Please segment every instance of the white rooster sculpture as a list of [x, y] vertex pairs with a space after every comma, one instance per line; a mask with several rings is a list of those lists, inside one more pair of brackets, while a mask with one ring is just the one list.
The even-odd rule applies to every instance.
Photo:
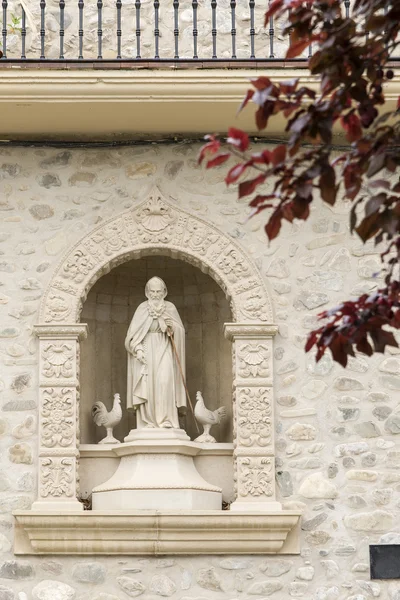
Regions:
[[107, 433], [107, 436], [97, 443], [102, 444], [116, 444], [120, 441], [113, 437], [113, 428], [117, 426], [121, 420], [122, 414], [120, 396], [117, 392], [114, 396], [113, 408], [108, 412], [103, 402], [98, 401], [93, 405], [91, 413], [94, 423], [98, 426], [105, 426]]
[[210, 443], [216, 443], [216, 439], [210, 435], [210, 430], [213, 425], [219, 424], [226, 415], [226, 407], [221, 407], [213, 411], [206, 408], [201, 392], [199, 390], [196, 394], [196, 400], [197, 400], [194, 411], [194, 415], [197, 422], [203, 426], [203, 434], [202, 434], [194, 440], [195, 442]]

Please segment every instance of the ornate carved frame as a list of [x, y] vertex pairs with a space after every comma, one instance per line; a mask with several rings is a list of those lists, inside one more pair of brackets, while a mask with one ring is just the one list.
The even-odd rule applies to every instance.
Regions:
[[81, 309], [88, 291], [99, 278], [117, 265], [130, 259], [152, 254], [166, 255], [189, 262], [214, 278], [230, 301], [234, 322], [225, 324], [225, 333], [233, 345], [234, 399], [234, 454], [237, 498], [231, 507], [232, 511], [269, 512], [282, 510], [275, 498], [274, 456], [272, 339], [278, 328], [274, 326], [271, 302], [260, 273], [239, 245], [216, 227], [168, 202], [156, 191], [141, 204], [103, 223], [82, 239], [63, 257], [54, 274], [41, 303], [39, 323], [36, 327], [40, 353], [39, 370], [40, 420], [38, 497], [32, 508], [35, 513], [60, 514], [81, 511], [83, 507], [76, 497], [78, 489], [79, 427], [79, 340], [86, 335], [86, 325], [79, 322]]

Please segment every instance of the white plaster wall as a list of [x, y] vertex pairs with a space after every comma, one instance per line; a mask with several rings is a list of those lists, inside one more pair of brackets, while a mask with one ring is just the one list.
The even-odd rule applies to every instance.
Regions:
[[[341, 202], [336, 206], [316, 205], [308, 222], [285, 227], [279, 239], [268, 246], [263, 233], [264, 216], [246, 222], [247, 208], [223, 182], [225, 168], [206, 172], [196, 165], [197, 146], [183, 144], [166, 146], [150, 145], [117, 150], [57, 150], [14, 148], [0, 150], [0, 349], [1, 370], [0, 393], [0, 600], [13, 600], [16, 592], [25, 591], [31, 599], [32, 591], [43, 578], [71, 585], [77, 600], [123, 600], [141, 595], [152, 600], [162, 595], [178, 600], [213, 598], [219, 600], [276, 598], [280, 600], [302, 597], [308, 600], [368, 600], [373, 597], [392, 600], [400, 599], [400, 582], [369, 582], [367, 544], [390, 539], [399, 541], [400, 431], [400, 360], [396, 350], [384, 357], [352, 359], [346, 372], [327, 356], [317, 367], [302, 349], [307, 332], [315, 325], [317, 312], [354, 293], [373, 290], [381, 281], [373, 276], [380, 268], [378, 253], [370, 244], [364, 247], [348, 233], [348, 203]], [[28, 508], [35, 495], [37, 349], [31, 326], [36, 322], [41, 295], [64, 251], [100, 222], [140, 202], [156, 182], [171, 201], [209, 220], [246, 247], [268, 282], [275, 305], [279, 332], [275, 345], [275, 390], [278, 492], [285, 507], [304, 507], [301, 557], [201, 557], [157, 559], [140, 558], [42, 557], [13, 558], [12, 509]]]

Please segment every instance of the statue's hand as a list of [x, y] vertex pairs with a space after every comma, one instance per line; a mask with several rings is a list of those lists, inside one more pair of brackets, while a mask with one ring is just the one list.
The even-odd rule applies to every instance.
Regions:
[[165, 322], [167, 326], [167, 328], [173, 331], [174, 327], [173, 329], [173, 320], [171, 318], [167, 317], [166, 319], [165, 317]]
[[146, 364], [146, 361], [144, 351], [141, 349], [139, 349], [136, 353], [136, 357], [141, 363]]

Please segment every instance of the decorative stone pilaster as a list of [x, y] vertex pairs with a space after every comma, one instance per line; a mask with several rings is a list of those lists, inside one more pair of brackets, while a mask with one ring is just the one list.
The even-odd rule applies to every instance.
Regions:
[[36, 511], [83, 511], [83, 506], [77, 499], [77, 470], [79, 426], [79, 340], [86, 336], [87, 326], [83, 324], [63, 325], [39, 325], [35, 327], [35, 332], [39, 339], [39, 440], [38, 498], [31, 508]]
[[277, 332], [277, 326], [260, 323], [226, 323], [224, 327], [226, 338], [233, 340], [234, 400], [234, 454], [237, 497], [230, 510], [245, 511], [266, 511], [281, 510], [281, 504], [275, 500], [275, 472], [274, 443], [272, 338]]

